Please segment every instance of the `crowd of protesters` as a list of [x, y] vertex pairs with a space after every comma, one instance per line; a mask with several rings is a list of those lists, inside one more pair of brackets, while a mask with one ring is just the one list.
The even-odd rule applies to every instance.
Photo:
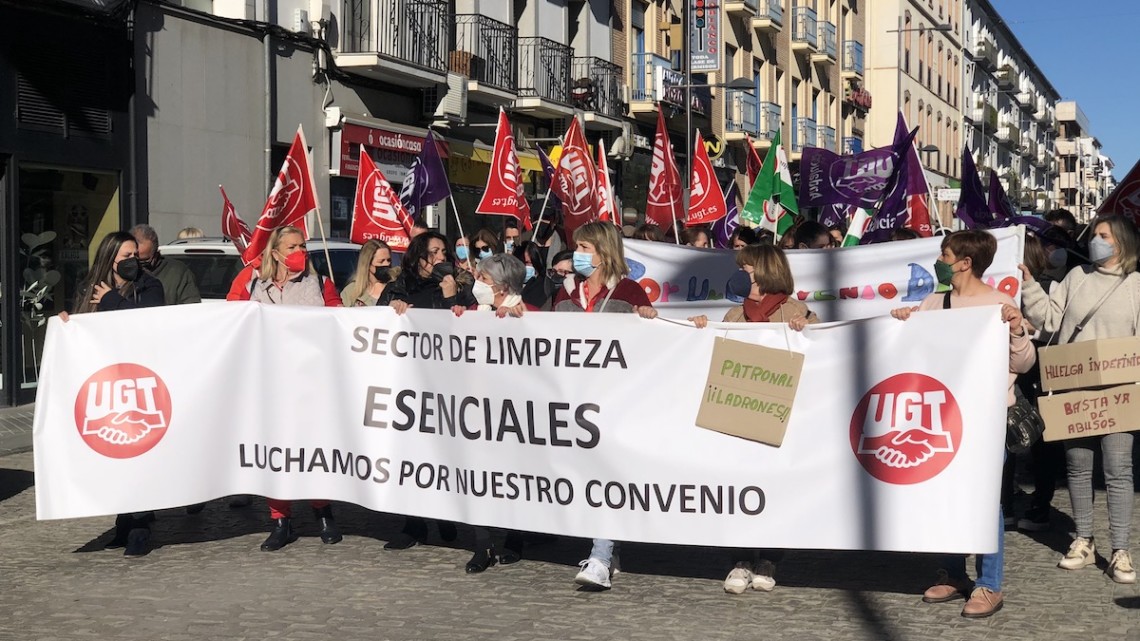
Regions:
[[[272, 304], [323, 306], [389, 306], [399, 315], [411, 308], [447, 310], [458, 316], [472, 309], [517, 317], [536, 312], [629, 313], [651, 320], [658, 315], [642, 286], [630, 279], [622, 237], [712, 249], [714, 230], [698, 227], [677, 231], [650, 225], [620, 227], [592, 221], [562, 240], [550, 225], [525, 233], [508, 224], [498, 233], [485, 228], [451, 240], [436, 231], [417, 226], [397, 268], [391, 247], [375, 239], [362, 246], [354, 275], [340, 292], [310, 264], [302, 231], [291, 226], [275, 230], [260, 258], [236, 277], [227, 299]], [[1070, 212], [1058, 209], [1044, 217], [1049, 224], [1027, 231], [1021, 305], [981, 280], [998, 250], [994, 236], [984, 231], [942, 232], [941, 254], [930, 258], [941, 289], [916, 305], [891, 312], [900, 321], [927, 310], [986, 305], [998, 306], [1009, 331], [1007, 405], [1037, 398], [1041, 392], [1036, 349], [1047, 345], [1136, 335], [1140, 320], [1140, 242], [1132, 222], [1121, 216], [1103, 215], [1082, 231]], [[1097, 562], [1092, 512], [1095, 453], [1101, 452], [1109, 515], [1108, 575], [1118, 583], [1135, 583], [1136, 575], [1129, 552], [1133, 494], [1131, 432], [1048, 443], [1038, 439], [1028, 455], [1034, 487], [1029, 509], [1019, 517], [1014, 512], [1016, 456], [1006, 456], [1000, 505], [995, 505], [999, 533], [1012, 527], [1036, 533], [1051, 528], [1051, 505], [1058, 482], [1065, 473], [1077, 532], [1058, 566], [1072, 572]], [[795, 287], [785, 252], [839, 248], [848, 230], [804, 219], [778, 239], [770, 231], [738, 226], [725, 243], [740, 271], [728, 285], [743, 301], [722, 318], [727, 323], [785, 323], [798, 332], [823, 319], [792, 295]], [[115, 232], [102, 239], [73, 309], [80, 313], [199, 302], [192, 276], [181, 264], [161, 257], [156, 231], [143, 224], [128, 232]], [[976, 556], [976, 580], [968, 579], [964, 556], [944, 557], [937, 581], [923, 594], [923, 601], [936, 604], [965, 598], [962, 616], [982, 619], [1002, 609], [1003, 536], [995, 553]], [[525, 532], [499, 532], [475, 523], [473, 556], [464, 569], [470, 574], [522, 560]], [[742, 550], [723, 584], [727, 593], [774, 589], [777, 550]], [[617, 542], [596, 538], [573, 580], [595, 589], [608, 589], [617, 567]], [[152, 513], [118, 515], [109, 547], [125, 547], [127, 556], [147, 554]], [[273, 529], [260, 549], [273, 552], [294, 541], [290, 502], [268, 499]], [[407, 515], [403, 529], [383, 547], [401, 551], [428, 541], [429, 520]], [[325, 545], [342, 540], [328, 501], [310, 501]], [[441, 521], [435, 524], [445, 542], [457, 539], [457, 524]], [[919, 237], [905, 228], [892, 234], [892, 242]], [[696, 328], [704, 328], [710, 320], [703, 316], [689, 318]], [[249, 505], [241, 496], [230, 507]], [[186, 508], [192, 515], [203, 508], [199, 505]]]

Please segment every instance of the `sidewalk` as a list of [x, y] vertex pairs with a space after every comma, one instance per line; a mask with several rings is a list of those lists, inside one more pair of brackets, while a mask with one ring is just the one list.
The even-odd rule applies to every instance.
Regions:
[[21, 406], [6, 408], [0, 408], [0, 456], [31, 450], [32, 445], [32, 426], [35, 404], [29, 404]]

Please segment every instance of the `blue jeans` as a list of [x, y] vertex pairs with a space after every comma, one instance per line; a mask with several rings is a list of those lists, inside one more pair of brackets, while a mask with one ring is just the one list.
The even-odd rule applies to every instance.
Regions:
[[[997, 524], [998, 535], [998, 548], [995, 554], [977, 554], [975, 568], [977, 576], [975, 587], [983, 587], [995, 592], [1000, 592], [1003, 578], [1004, 566], [1004, 520], [1002, 511], [999, 504]], [[959, 555], [945, 555], [940, 558], [940, 564], [950, 578], [960, 580], [969, 580], [966, 571], [966, 557]]]
[[599, 539], [592, 539], [592, 548], [589, 557], [601, 561], [606, 567], [610, 567], [611, 565], [615, 543], [611, 540]]

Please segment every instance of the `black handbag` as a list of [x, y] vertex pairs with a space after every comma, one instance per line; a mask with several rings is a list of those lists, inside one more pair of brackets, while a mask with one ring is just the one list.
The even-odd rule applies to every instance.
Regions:
[[1007, 408], [1007, 421], [1006, 448], [1009, 453], [1016, 455], [1026, 451], [1042, 437], [1045, 427], [1043, 420], [1034, 402], [1025, 397], [1019, 388], [1015, 386], [1015, 403]]

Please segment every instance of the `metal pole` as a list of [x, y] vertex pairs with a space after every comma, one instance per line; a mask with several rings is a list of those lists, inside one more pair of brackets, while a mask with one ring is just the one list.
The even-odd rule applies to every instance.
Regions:
[[[686, 126], [685, 149], [685, 175], [683, 181], [683, 215], [687, 218], [690, 208], [692, 161], [692, 90], [691, 67], [691, 9], [689, 0], [682, 0], [683, 46], [682, 50], [685, 88], [685, 108]], [[679, 232], [675, 231], [676, 239], [679, 245]], [[674, 216], [674, 228], [677, 229], [676, 216]]]

